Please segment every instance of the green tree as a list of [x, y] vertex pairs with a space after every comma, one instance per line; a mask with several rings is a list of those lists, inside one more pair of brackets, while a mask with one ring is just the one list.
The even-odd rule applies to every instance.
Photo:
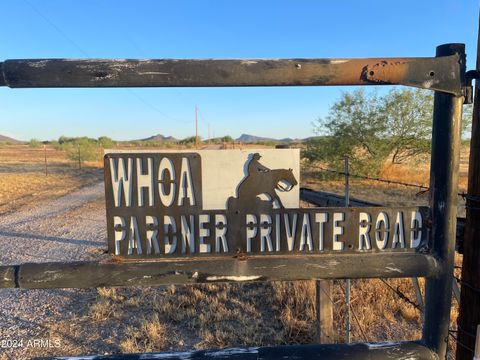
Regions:
[[[427, 90], [413, 89], [399, 89], [395, 88], [383, 96], [378, 96], [376, 92], [366, 92], [362, 89], [349, 93], [342, 93], [340, 99], [333, 104], [325, 118], [319, 118], [314, 125], [315, 132], [323, 135], [309, 140], [304, 155], [308, 160], [319, 160], [325, 162], [334, 167], [342, 167], [340, 158], [344, 154], [349, 155], [353, 170], [367, 174], [377, 173], [387, 159], [393, 163], [401, 163], [409, 158], [430, 152], [431, 144], [433, 109], [433, 93]], [[471, 106], [465, 106], [462, 122], [462, 134], [468, 134], [471, 121]]]
[[334, 167], [340, 167], [340, 157], [346, 154], [351, 157], [352, 170], [368, 173], [378, 172], [379, 166], [388, 155], [389, 150], [385, 140], [379, 134], [386, 132], [386, 125], [379, 106], [380, 102], [378, 95], [374, 92], [367, 93], [363, 88], [350, 93], [346, 92], [342, 93], [340, 99], [332, 105], [327, 116], [323, 118], [319, 118], [314, 125], [315, 132], [325, 135], [308, 140], [304, 154], [307, 159], [324, 161]]
[[59, 149], [66, 152], [68, 158], [74, 161], [78, 161], [82, 162], [87, 161], [95, 161], [101, 159], [103, 153], [102, 148], [96, 140], [85, 137], [78, 138], [68, 138], [68, 140], [63, 139], [61, 144], [59, 138]]
[[110, 149], [115, 147], [116, 144], [115, 143], [112, 139], [106, 136], [100, 136], [97, 141], [100, 146], [105, 149], [110, 148]]
[[234, 140], [230, 135], [226, 135], [226, 136], [221, 137], [221, 142], [232, 143], [234, 142]]
[[[179, 144], [186, 145], [191, 144], [195, 144], [196, 140], [196, 138], [195, 136], [192, 136], [185, 138], [179, 141]], [[198, 139], [199, 143], [203, 140], [201, 138], [199, 135]]]
[[379, 106], [386, 126], [383, 132], [377, 134], [387, 141], [387, 145], [388, 154], [392, 163], [402, 163], [407, 159], [417, 155], [429, 153], [431, 144], [430, 143], [432, 130], [433, 108], [433, 93], [429, 91], [418, 89], [413, 90], [409, 89], [394, 89], [381, 99]]

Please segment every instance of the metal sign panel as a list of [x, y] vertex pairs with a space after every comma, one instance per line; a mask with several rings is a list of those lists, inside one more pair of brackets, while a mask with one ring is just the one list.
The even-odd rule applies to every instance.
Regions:
[[252, 255], [297, 255], [331, 253], [414, 252], [427, 247], [426, 207], [385, 208], [381, 207], [359, 208], [317, 208], [299, 209], [299, 151], [291, 149], [256, 151], [138, 152], [118, 152], [105, 154], [105, 178], [109, 253], [122, 257], [156, 259], [217, 256], [242, 257]]

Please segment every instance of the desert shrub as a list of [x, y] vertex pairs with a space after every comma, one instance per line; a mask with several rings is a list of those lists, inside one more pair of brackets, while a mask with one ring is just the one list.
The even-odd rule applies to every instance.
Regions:
[[37, 139], [34, 138], [30, 140], [28, 144], [29, 144], [29, 146], [33, 148], [37, 148], [43, 145], [42, 142], [41, 142]]

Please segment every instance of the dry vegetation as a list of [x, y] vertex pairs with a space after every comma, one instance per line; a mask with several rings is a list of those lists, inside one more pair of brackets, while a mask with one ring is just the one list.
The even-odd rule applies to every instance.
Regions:
[[[234, 284], [214, 284], [190, 286], [172, 286], [161, 288], [100, 288], [92, 301], [79, 308], [64, 321], [53, 323], [47, 321], [43, 324], [52, 339], [62, 338], [62, 349], [45, 349], [45, 355], [158, 351], [213, 348], [240, 346], [313, 343], [317, 338], [315, 316], [315, 281]], [[402, 300], [379, 280], [353, 280], [351, 301], [358, 323], [352, 319], [352, 338], [353, 342], [417, 339], [421, 336], [421, 311]], [[336, 341], [343, 342], [345, 335], [345, 317], [346, 311], [342, 281], [335, 281], [333, 295]], [[409, 279], [387, 281], [415, 301], [415, 296]]]
[[36, 202], [63, 195], [76, 189], [102, 179], [101, 163], [97, 162], [84, 163], [82, 170], [78, 170], [78, 163], [68, 160], [65, 153], [48, 146], [46, 150], [47, 156], [47, 166], [48, 176], [45, 172], [45, 151], [43, 147], [34, 148], [27, 145], [2, 145], [0, 149], [0, 214], [30, 203]]
[[[312, 343], [318, 338], [315, 320], [315, 281], [310, 281], [264, 283], [218, 284], [137, 288], [104, 288], [80, 291], [81, 301], [71, 305], [71, 310], [62, 321], [53, 323], [47, 319], [42, 325], [51, 339], [61, 339], [62, 348], [43, 349], [42, 355], [112, 353], [217, 348], [236, 346]], [[421, 337], [422, 312], [418, 308], [398, 296], [392, 288], [402, 292], [409, 299], [417, 303], [411, 279], [385, 279], [391, 288], [379, 279], [352, 281], [352, 342], [417, 339]], [[55, 196], [99, 178], [98, 173], [91, 169], [81, 173], [61, 154], [52, 149], [48, 149], [51, 161], [51, 175], [43, 177], [43, 150], [24, 147], [0, 147], [0, 171], [2, 175], [0, 190], [2, 204], [13, 201], [21, 204], [22, 198], [34, 199], [45, 196]], [[429, 201], [425, 195], [417, 196], [418, 190], [372, 182], [351, 179], [351, 196], [391, 206], [425, 204]], [[385, 166], [381, 177], [395, 180], [428, 185], [428, 165], [419, 161], [400, 166]], [[344, 342], [346, 310], [343, 281], [335, 281], [333, 288], [334, 324], [337, 342]], [[343, 194], [343, 179], [305, 170], [302, 181], [306, 187]], [[466, 189], [466, 167], [469, 149], [463, 148], [462, 155], [460, 190]], [[452, 328], [456, 323], [457, 305], [454, 299], [452, 311]], [[462, 262], [458, 256], [457, 265]]]

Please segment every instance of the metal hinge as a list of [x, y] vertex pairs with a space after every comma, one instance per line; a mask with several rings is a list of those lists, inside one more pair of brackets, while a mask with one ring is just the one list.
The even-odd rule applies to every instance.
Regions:
[[472, 104], [473, 102], [473, 87], [472, 82], [473, 84], [473, 79], [480, 79], [480, 71], [478, 70], [470, 70], [466, 72], [465, 76], [466, 80], [465, 91], [465, 99], [464, 104]]
[[454, 53], [454, 55], [432, 58], [419, 58], [414, 61], [408, 61], [400, 59], [390, 60], [383, 60], [371, 66], [367, 66], [363, 75], [367, 81], [379, 84], [398, 84], [443, 92], [458, 96], [465, 96], [463, 72], [464, 66], [464, 57]]

